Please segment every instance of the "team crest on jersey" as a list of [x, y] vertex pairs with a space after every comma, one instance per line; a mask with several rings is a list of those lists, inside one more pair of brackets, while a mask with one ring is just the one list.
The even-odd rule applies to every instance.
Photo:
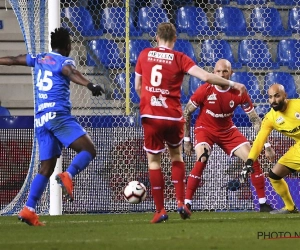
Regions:
[[299, 119], [300, 121], [300, 115], [297, 111], [295, 114], [296, 119]]
[[276, 123], [280, 125], [284, 123], [284, 118], [281, 116], [276, 119]]
[[210, 95], [207, 97], [207, 100], [212, 101], [213, 100], [217, 100], [216, 94], [214, 93]]
[[232, 99], [229, 103], [230, 108], [233, 108], [234, 104], [234, 101]]

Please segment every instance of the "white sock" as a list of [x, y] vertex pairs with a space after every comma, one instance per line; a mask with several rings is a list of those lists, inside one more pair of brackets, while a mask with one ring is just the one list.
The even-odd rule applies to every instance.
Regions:
[[184, 202], [185, 204], [185, 205], [189, 203], [191, 206], [192, 204], [192, 200], [187, 199], [186, 198]]
[[31, 207], [26, 206], [31, 212], [35, 212], [35, 209]]
[[68, 172], [67, 172], [70, 178], [72, 179], [73, 178], [71, 174]]
[[266, 198], [265, 197], [263, 198], [259, 198], [259, 203], [262, 204], [266, 203]]

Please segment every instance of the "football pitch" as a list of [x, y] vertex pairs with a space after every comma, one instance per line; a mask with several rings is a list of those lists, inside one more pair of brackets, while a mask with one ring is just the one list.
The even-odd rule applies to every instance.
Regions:
[[46, 223], [46, 227], [32, 227], [18, 221], [16, 216], [0, 216], [0, 250], [6, 250], [77, 250], [85, 249], [90, 250], [118, 249], [127, 250], [141, 249], [158, 250], [163, 249], [178, 250], [200, 249], [217, 250], [221, 249], [232, 250], [268, 250], [286, 249], [291, 250], [300, 248], [300, 214], [280, 215], [272, 215], [267, 213], [247, 212], [194, 212], [189, 220], [181, 220], [177, 213], [169, 213], [169, 219], [166, 223], [154, 224], [148, 223], [152, 218], [152, 213], [112, 214], [84, 215], [41, 216], [40, 220]]

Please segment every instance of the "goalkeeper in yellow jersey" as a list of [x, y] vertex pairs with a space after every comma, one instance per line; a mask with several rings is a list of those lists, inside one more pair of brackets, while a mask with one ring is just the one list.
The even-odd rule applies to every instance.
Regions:
[[287, 183], [283, 178], [289, 174], [300, 170], [300, 99], [287, 99], [287, 95], [283, 86], [277, 83], [270, 86], [268, 91], [269, 101], [272, 108], [265, 116], [262, 122], [261, 128], [255, 139], [247, 160], [241, 174], [241, 179], [247, 178], [248, 173], [253, 171], [252, 165], [259, 155], [269, 134], [274, 130], [275, 130], [295, 140], [295, 144], [289, 148], [287, 152], [281, 157], [269, 173], [269, 179], [275, 191], [280, 195], [284, 202], [285, 207], [279, 210], [274, 210], [269, 213], [274, 214], [280, 214], [299, 213], [292, 198]]

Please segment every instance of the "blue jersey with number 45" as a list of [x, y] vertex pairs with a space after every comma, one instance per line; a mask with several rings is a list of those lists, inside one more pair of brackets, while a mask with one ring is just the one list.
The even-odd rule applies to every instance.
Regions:
[[62, 56], [61, 54], [54, 52], [50, 52], [48, 53], [42, 53], [35, 56], [28, 54], [26, 57], [27, 66], [34, 67], [36, 77], [35, 82], [35, 95], [36, 93], [35, 108], [36, 114], [42, 114], [48, 112], [61, 112], [70, 113], [71, 109], [70, 94], [69, 86], [71, 81], [67, 77], [62, 74], [62, 68], [66, 65], [71, 65], [75, 67], [75, 63], [73, 59], [69, 57]]

